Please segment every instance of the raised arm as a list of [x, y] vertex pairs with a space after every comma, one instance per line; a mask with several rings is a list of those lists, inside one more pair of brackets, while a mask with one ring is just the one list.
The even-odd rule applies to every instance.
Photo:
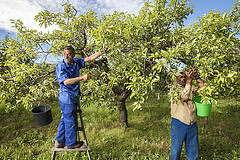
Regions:
[[199, 88], [202, 88], [204, 86], [204, 82], [203, 81], [199, 76], [197, 71], [194, 67], [193, 72], [193, 74], [197, 82], [198, 82]]
[[180, 97], [182, 101], [186, 101], [190, 100], [191, 86], [191, 85], [193, 78], [193, 73], [190, 69], [187, 73], [186, 78], [186, 83], [184, 88], [180, 93]]
[[100, 56], [104, 53], [103, 51], [99, 51], [95, 53], [88, 57], [86, 57], [84, 61], [87, 62], [94, 60]]
[[201, 88], [205, 85], [204, 84], [203, 80], [199, 78], [198, 80], [197, 78], [197, 80], [199, 87], [200, 88]]

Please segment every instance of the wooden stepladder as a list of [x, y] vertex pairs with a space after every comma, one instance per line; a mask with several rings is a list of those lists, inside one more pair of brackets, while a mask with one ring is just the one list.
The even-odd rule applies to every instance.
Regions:
[[77, 138], [79, 142], [80, 140], [80, 132], [82, 131], [84, 138], [85, 145], [84, 145], [79, 148], [72, 149], [62, 148], [55, 148], [55, 146], [53, 147], [51, 151], [53, 152], [52, 156], [52, 160], [55, 160], [56, 152], [59, 151], [87, 151], [88, 157], [89, 160], [91, 160], [90, 153], [90, 146], [89, 148], [88, 144], [85, 131], [83, 122], [82, 117], [82, 110], [80, 108], [80, 103], [78, 103], [78, 106], [77, 111], [79, 115], [81, 124], [80, 125], [82, 126], [78, 127]]

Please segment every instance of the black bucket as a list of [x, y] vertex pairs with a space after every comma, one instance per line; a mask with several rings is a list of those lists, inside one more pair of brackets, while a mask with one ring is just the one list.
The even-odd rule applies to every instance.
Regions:
[[52, 118], [51, 107], [50, 105], [40, 105], [40, 106], [33, 108], [31, 112], [32, 112], [34, 120], [35, 120], [35, 123], [39, 126], [44, 126], [50, 124], [52, 122]]

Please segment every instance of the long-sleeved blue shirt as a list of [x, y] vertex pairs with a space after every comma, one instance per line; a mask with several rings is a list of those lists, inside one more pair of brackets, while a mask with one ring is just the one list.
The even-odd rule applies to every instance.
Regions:
[[79, 88], [79, 82], [75, 83], [76, 84], [64, 85], [63, 81], [69, 78], [74, 78], [79, 76], [79, 71], [80, 69], [85, 67], [84, 58], [78, 58], [74, 57], [73, 60], [74, 60], [73, 67], [70, 67], [64, 58], [57, 66], [56, 64], [56, 74], [57, 80], [60, 86], [59, 96], [58, 97], [59, 101], [65, 104], [71, 104], [78, 103], [79, 100], [78, 97], [80, 91]]

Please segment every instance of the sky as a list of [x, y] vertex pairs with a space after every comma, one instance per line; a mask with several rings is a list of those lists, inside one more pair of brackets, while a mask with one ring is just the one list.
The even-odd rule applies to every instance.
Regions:
[[[44, 29], [39, 28], [37, 22], [34, 21], [34, 17], [38, 13], [43, 10], [47, 10], [55, 12], [62, 11], [62, 4], [66, 3], [66, 0], [0, 0], [0, 16], [1, 14], [0, 23], [0, 40], [8, 33], [12, 33], [13, 36], [16, 31], [12, 26], [10, 19], [14, 19], [15, 20], [19, 19], [23, 21], [24, 25], [30, 28], [44, 31]], [[143, 7], [146, 0], [69, 0], [69, 2], [73, 4], [79, 12], [84, 14], [87, 10], [92, 9], [100, 15], [104, 13], [109, 15], [115, 11], [122, 11], [135, 14], [138, 14], [139, 10]], [[202, 16], [212, 10], [223, 11], [230, 11], [233, 5], [235, 0], [191, 0], [189, 4], [190, 6], [192, 5], [196, 6], [194, 7], [195, 12], [191, 15], [185, 21], [185, 25], [187, 26], [193, 22], [198, 20], [198, 16]]]
[[[0, 23], [0, 40], [2, 40], [7, 34], [11, 37], [15, 37], [16, 31], [12, 26], [10, 19], [14, 19], [15, 20], [19, 19], [23, 22], [26, 27], [40, 31], [49, 31], [39, 27], [37, 22], [35, 22], [34, 17], [41, 11], [46, 10], [54, 12], [62, 11], [62, 5], [68, 1], [66, 0], [0, 0], [0, 16], [1, 14]], [[69, 0], [70, 3], [77, 9], [78, 13], [83, 14], [87, 11], [91, 9], [99, 15], [106, 14], [110, 14], [116, 11], [122, 11], [127, 12], [131, 14], [137, 14], [144, 5], [146, 0]], [[229, 12], [234, 4], [235, 0], [190, 0], [189, 5], [190, 6], [194, 5], [194, 13], [188, 17], [185, 21], [186, 26], [190, 25], [193, 21], [197, 21], [199, 16], [200, 17], [212, 10], [221, 11], [219, 12], [227, 11]]]
[[234, 4], [235, 0], [191, 0], [189, 4], [191, 7], [191, 5], [195, 6], [194, 8], [194, 12], [193, 14], [188, 16], [188, 18], [185, 22], [186, 27], [187, 26], [189, 25], [194, 21], [198, 21], [198, 17], [202, 17], [204, 14], [208, 14], [210, 12], [208, 11], [214, 10], [222, 12], [225, 11], [229, 12]]
[[[8, 32], [16, 32], [11, 26], [10, 18], [15, 20], [19, 19], [23, 21], [23, 22], [27, 27], [39, 30], [38, 24], [34, 20], [35, 15], [37, 15], [40, 11], [47, 10], [54, 12], [62, 11], [62, 4], [66, 3], [66, 0], [0, 0], [0, 16], [1, 14], [0, 23], [0, 39], [4, 37]], [[104, 13], [109, 15], [115, 11], [122, 11], [130, 13], [137, 14], [141, 7], [143, 7], [145, 0], [68, 0], [77, 9], [78, 13], [83, 14], [88, 10], [92, 9], [92, 10], [100, 15]]]

